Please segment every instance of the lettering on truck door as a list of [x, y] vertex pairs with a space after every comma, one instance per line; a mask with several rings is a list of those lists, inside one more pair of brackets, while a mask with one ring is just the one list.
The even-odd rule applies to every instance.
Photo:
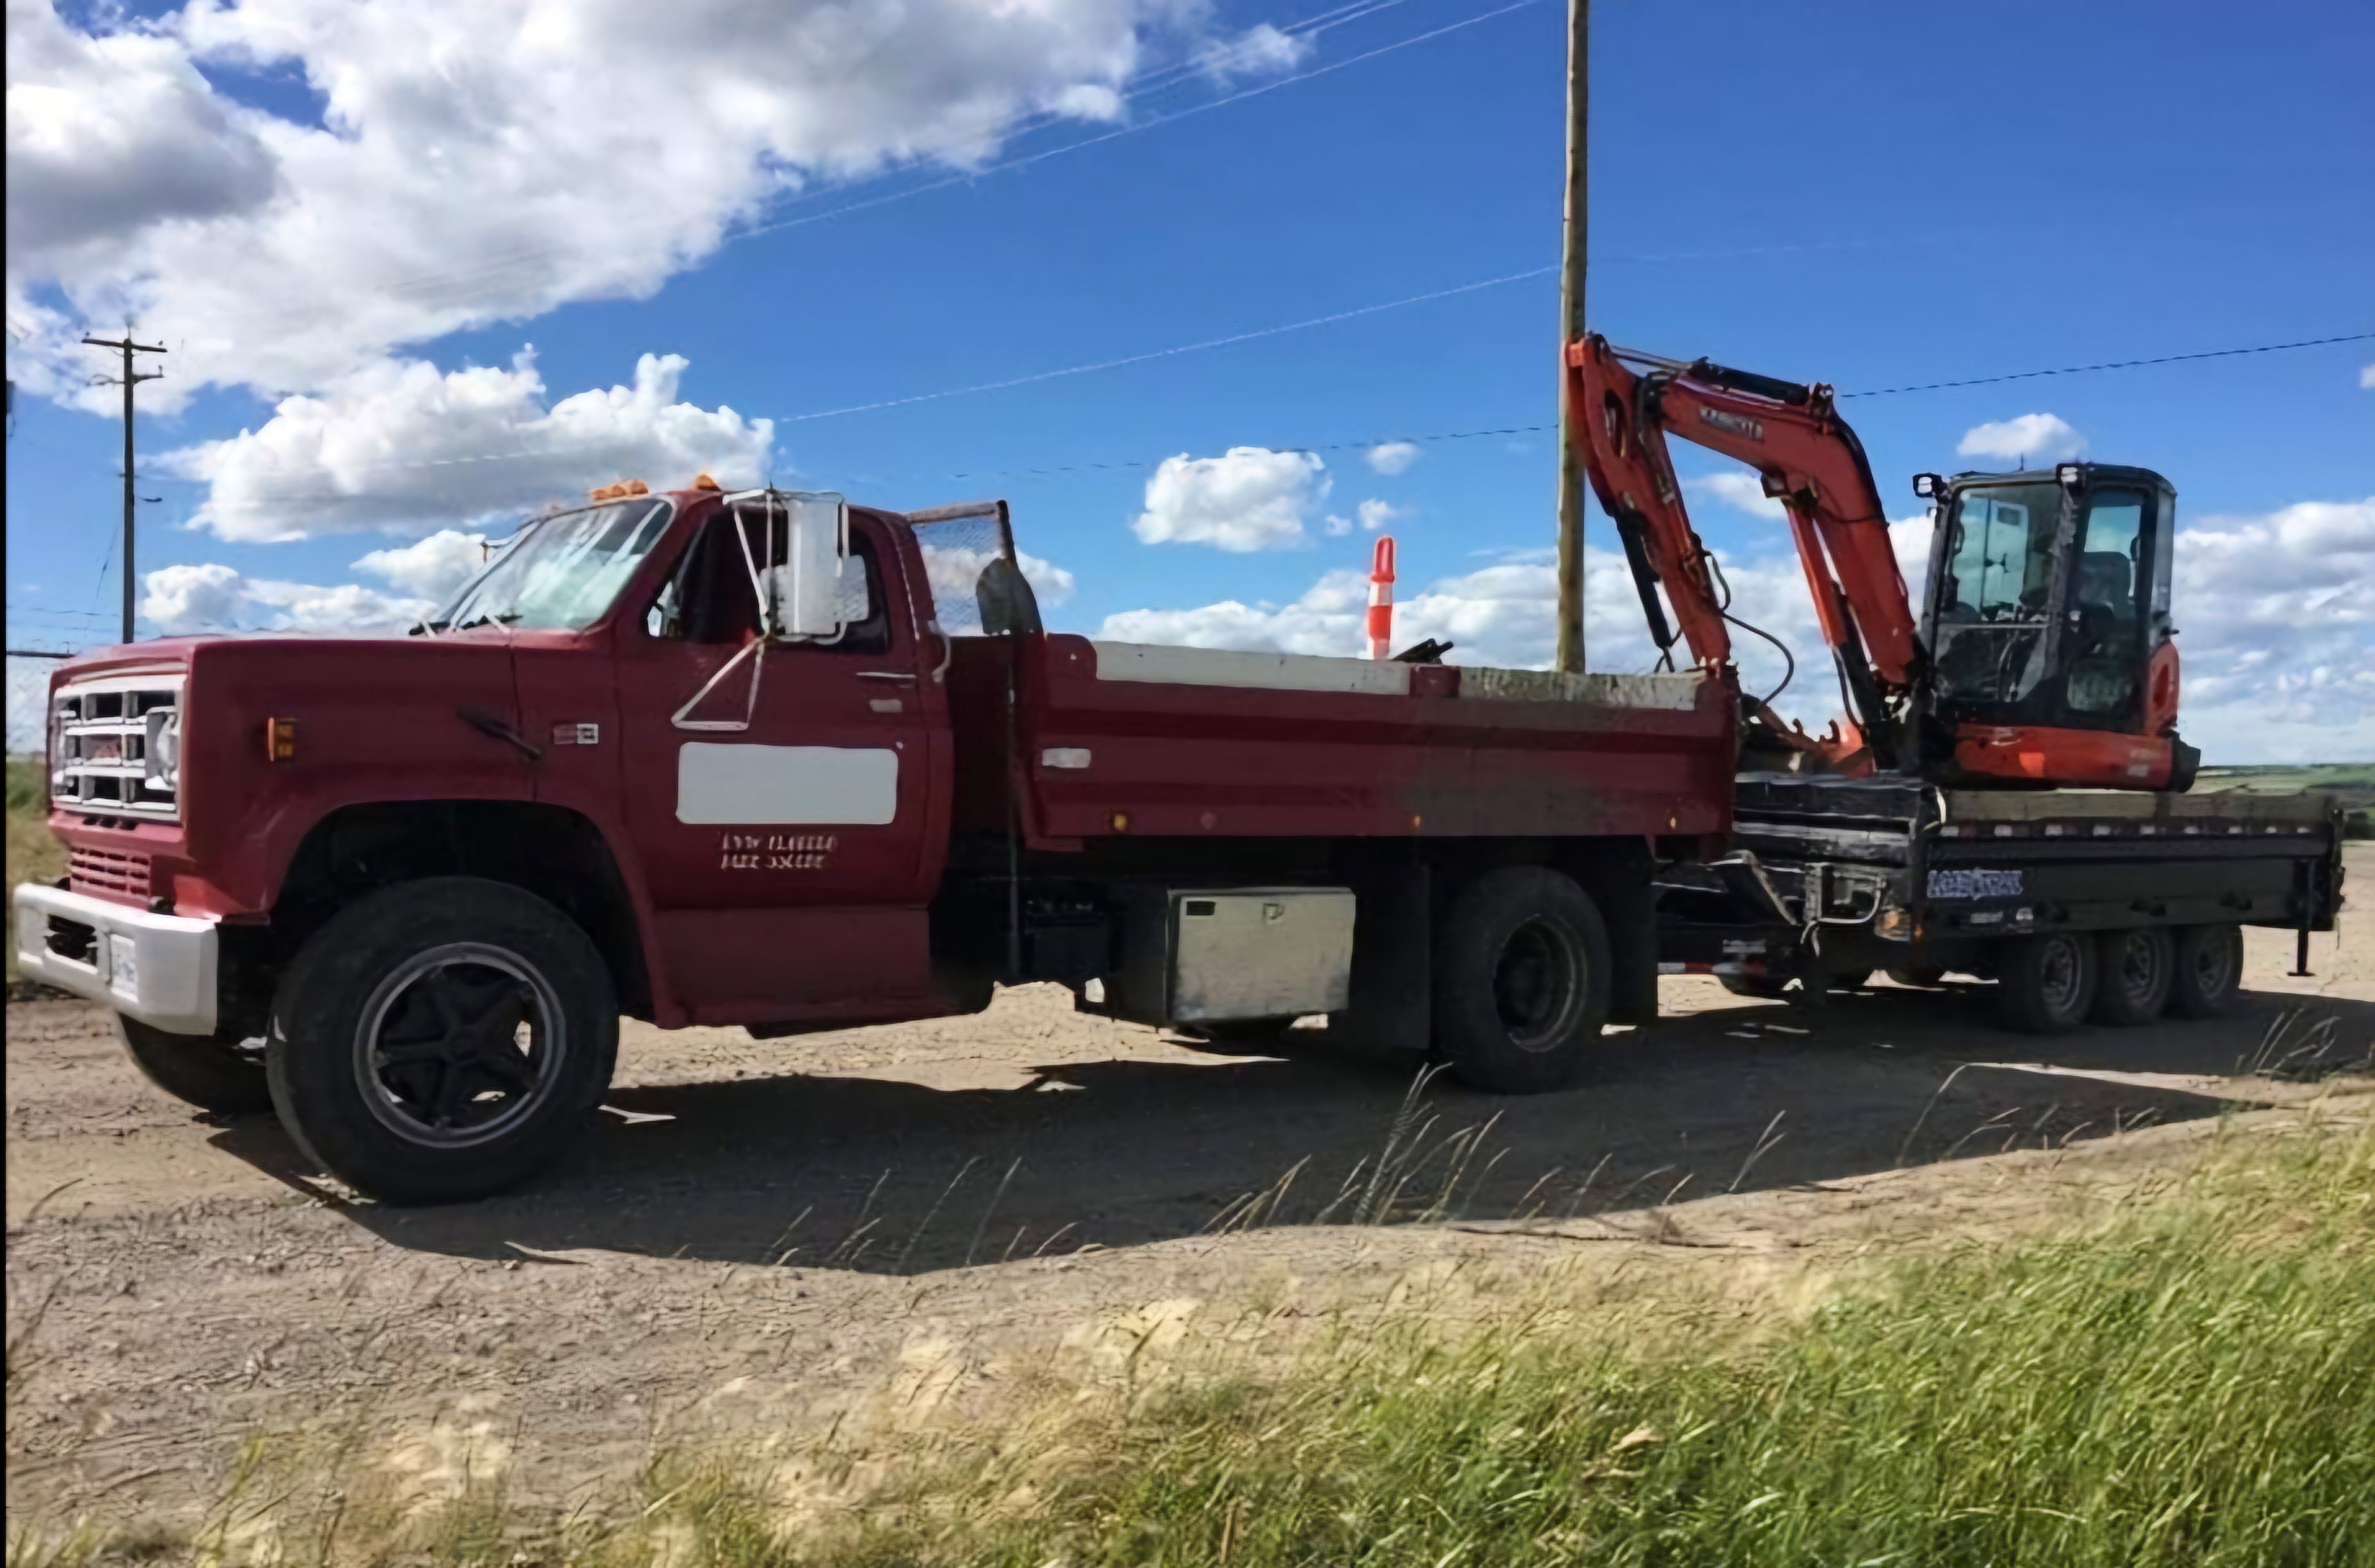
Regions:
[[854, 998], [880, 1002], [931, 991], [925, 907], [939, 857], [928, 854], [932, 762], [927, 678], [896, 553], [873, 520], [853, 517], [843, 580], [846, 629], [831, 642], [778, 639], [755, 651], [761, 616], [743, 545], [761, 561], [785, 559], [780, 536], [771, 558], [759, 509], [720, 512], [696, 536], [638, 623], [622, 627], [619, 663], [629, 814], [640, 847], [675, 990], [696, 1019], [727, 1022], [795, 1018]]

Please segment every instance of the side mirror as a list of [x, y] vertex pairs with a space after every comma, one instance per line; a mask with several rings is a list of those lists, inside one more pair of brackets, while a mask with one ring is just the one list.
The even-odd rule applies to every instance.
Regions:
[[840, 636], [845, 626], [842, 572], [847, 557], [847, 504], [841, 496], [831, 494], [779, 493], [770, 499], [786, 509], [786, 549], [782, 560], [760, 572], [767, 628], [775, 636], [793, 639], [830, 641]]
[[1913, 489], [1917, 497], [1927, 500], [1935, 498], [1942, 492], [1943, 476], [1926, 472], [1916, 475], [1913, 479]]

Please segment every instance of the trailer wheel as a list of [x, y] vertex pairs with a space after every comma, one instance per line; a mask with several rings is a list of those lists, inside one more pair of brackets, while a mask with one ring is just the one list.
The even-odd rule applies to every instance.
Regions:
[[382, 890], [339, 914], [309, 941], [277, 993], [266, 1054], [272, 1097], [284, 1125], [307, 1157], [361, 1192], [395, 1203], [441, 1203], [484, 1197], [516, 1184], [549, 1163], [578, 1138], [610, 1078], [616, 1056], [618, 1008], [609, 970], [585, 932], [547, 902], [513, 886], [477, 878], [442, 877]]
[[2168, 1009], [2182, 1019], [2208, 1019], [2224, 1013], [2239, 989], [2243, 961], [2242, 934], [2239, 925], [2229, 924], [2180, 927], [2176, 935]]
[[2144, 927], [2101, 933], [2097, 938], [2098, 981], [2090, 1017], [2097, 1023], [2127, 1027], [2140, 1026], [2158, 1020], [2169, 998], [2174, 947], [2166, 928]]
[[226, 1114], [266, 1111], [272, 1106], [262, 1052], [242, 1051], [241, 1040], [223, 1035], [186, 1035], [167, 1032], [119, 1013], [116, 1017], [118, 1033], [135, 1065], [148, 1080], [171, 1096], [205, 1111]]
[[2062, 1033], [2075, 1028], [2085, 1019], [2092, 1004], [2097, 979], [2095, 942], [2085, 933], [2060, 932], [2026, 937], [2006, 944], [1998, 964], [1998, 1002], [2003, 1022], [2011, 1028], [2035, 1034]]
[[1438, 926], [1435, 953], [1433, 1018], [1436, 1046], [1462, 1082], [1489, 1092], [1532, 1093], [1563, 1088], [1578, 1075], [1608, 1014], [1612, 962], [1605, 929], [1597, 908], [1577, 882], [1546, 867], [1518, 867], [1486, 872], [1470, 882], [1454, 900]]
[[1885, 970], [1886, 976], [1896, 985], [1911, 988], [1933, 989], [1941, 985], [1946, 972], [1944, 968], [1932, 966], [1892, 966]]

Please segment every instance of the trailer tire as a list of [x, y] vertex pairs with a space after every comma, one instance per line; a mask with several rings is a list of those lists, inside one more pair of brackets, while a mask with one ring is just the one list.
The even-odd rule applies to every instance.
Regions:
[[1938, 988], [1943, 983], [1946, 972], [1943, 967], [1928, 966], [1892, 966], [1885, 970], [1886, 976], [1896, 985], [1911, 988], [1929, 989]]
[[1483, 873], [1459, 890], [1437, 927], [1433, 973], [1433, 1017], [1435, 1047], [1463, 1083], [1492, 1093], [1536, 1093], [1566, 1087], [1580, 1074], [1611, 1006], [1612, 958], [1603, 922], [1588, 893], [1566, 875], [1538, 867], [1512, 867]]
[[2156, 1021], [2168, 1004], [2175, 948], [2166, 928], [2139, 927], [2099, 933], [2097, 939], [2097, 984], [2090, 1017], [2094, 1022], [2119, 1027], [2137, 1027]]
[[2243, 964], [2243, 942], [2239, 925], [2223, 924], [2180, 927], [2175, 934], [2168, 1010], [2178, 1017], [2195, 1020], [2214, 1018], [2226, 1011], [2239, 989]]
[[135, 1066], [152, 1084], [182, 1102], [219, 1115], [270, 1111], [272, 1103], [262, 1054], [240, 1050], [242, 1041], [223, 1034], [190, 1035], [170, 1032], [119, 1013], [116, 1018], [118, 1034]]
[[266, 1048], [271, 1097], [289, 1133], [309, 1159], [361, 1192], [394, 1204], [427, 1204], [479, 1198], [515, 1185], [552, 1162], [580, 1136], [615, 1067], [619, 1013], [611, 974], [588, 936], [549, 902], [510, 884], [457, 876], [406, 883], [376, 892], [338, 914], [309, 940], [278, 988]]
[[2095, 941], [2085, 932], [2053, 932], [2022, 937], [2005, 944], [1997, 966], [1998, 1004], [2003, 1021], [2010, 1028], [2034, 1034], [2057, 1034], [2074, 1029], [2085, 1020], [2093, 1002], [2097, 981]]

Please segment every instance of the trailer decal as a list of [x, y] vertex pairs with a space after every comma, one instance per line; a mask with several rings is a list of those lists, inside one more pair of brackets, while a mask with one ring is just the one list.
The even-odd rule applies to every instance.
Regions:
[[2018, 897], [2022, 895], [2024, 872], [2019, 869], [2003, 870], [1969, 868], [1932, 869], [1928, 873], [1927, 896], [1932, 900], [1971, 900]]

